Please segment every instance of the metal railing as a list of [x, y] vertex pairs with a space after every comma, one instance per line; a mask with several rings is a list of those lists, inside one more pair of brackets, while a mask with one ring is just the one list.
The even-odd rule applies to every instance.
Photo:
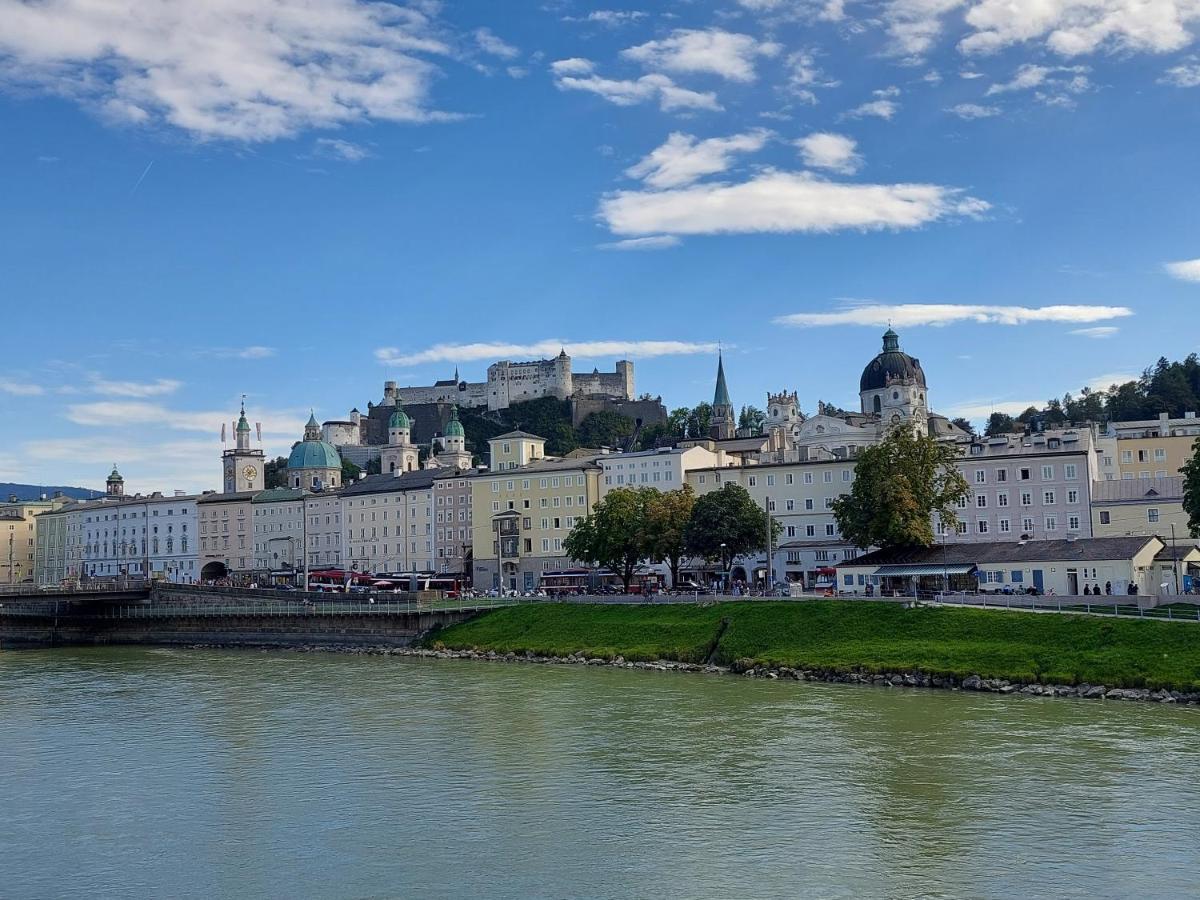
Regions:
[[1109, 595], [1055, 596], [1020, 594], [938, 594], [917, 598], [924, 602], [940, 605], [1048, 613], [1080, 614], [1190, 622], [1200, 622], [1200, 597], [1192, 596]]
[[67, 585], [41, 585], [26, 583], [12, 585], [4, 584], [0, 585], [0, 596], [37, 596], [67, 594], [86, 594], [107, 593], [148, 590], [152, 584], [143, 579], [122, 579], [113, 581], [73, 582]]

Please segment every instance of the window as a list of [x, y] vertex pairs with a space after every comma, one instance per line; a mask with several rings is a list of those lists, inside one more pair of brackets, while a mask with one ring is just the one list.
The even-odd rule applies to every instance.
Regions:
[[986, 495], [981, 494], [976, 497], [977, 504], [977, 508], [987, 508], [987, 499]]
[[967, 498], [964, 496], [960, 496], [956, 502], [958, 508], [963, 509], [967, 508]]
[[1008, 496], [1006, 492], [1002, 492], [997, 495], [997, 505], [1000, 507], [1008, 507]]
[[832, 471], [825, 471], [823, 474], [823, 479], [825, 483], [832, 483], [833, 475]]
[[1045, 531], [1053, 531], [1057, 529], [1057, 521], [1055, 516], [1045, 516]]
[[805, 498], [805, 510], [814, 510], [814, 498]]
[[809, 472], [804, 472], [804, 484], [813, 484], [813, 473]]
[[785, 476], [785, 484], [790, 485], [794, 484], [794, 474], [788, 472]]
[[748, 476], [748, 487], [755, 487], [757, 484], [757, 480], [756, 476]]
[[1080, 517], [1077, 515], [1073, 515], [1068, 517], [1068, 530], [1075, 531], [1080, 530]]
[[1099, 524], [1107, 525], [1111, 523], [1111, 516], [1109, 511], [1099, 511]]
[[977, 522], [977, 532], [980, 534], [984, 534], [988, 532], [988, 522], [985, 520], [981, 520]]
[[1010, 533], [1010, 519], [1000, 519], [998, 522], [998, 531], [1002, 533]]
[[1030, 480], [1031, 476], [1031, 470], [1028, 468], [1021, 468], [1019, 471], [1019, 476], [1020, 480]]
[[1031, 492], [1021, 492], [1021, 504], [1024, 508], [1032, 505], [1032, 496]]
[[998, 469], [995, 474], [997, 482], [1007, 482], [1007, 469]]
[[826, 536], [832, 537], [836, 535], [836, 530], [834, 524], [826, 524], [825, 529]]
[[1078, 503], [1078, 490], [1069, 490], [1067, 494], [1067, 502], [1070, 504], [1074, 504]]
[[1154, 460], [1157, 462], [1161, 462], [1166, 460], [1166, 453], [1164, 448], [1154, 448]]
[[986, 483], [986, 470], [975, 470], [975, 483], [980, 484]]
[[1053, 480], [1053, 466], [1041, 466], [1041, 476], [1043, 481]]
[[1128, 450], [1121, 450], [1121, 463], [1132, 463], [1132, 451]]
[[1069, 480], [1074, 480], [1077, 476], [1077, 468], [1075, 464], [1066, 464], [1064, 467], [1064, 477]]
[[767, 475], [767, 479], [766, 483], [769, 487], [775, 485], [775, 475]]
[[806, 536], [811, 537], [815, 536], [815, 526], [811, 525], [806, 525]]
[[852, 478], [852, 471], [848, 469], [842, 469], [842, 482], [849, 482]]
[[1159, 509], [1155, 508], [1149, 508], [1147, 511], [1147, 522], [1150, 524], [1155, 524], [1159, 522]]
[[785, 502], [785, 507], [787, 511], [794, 511], [795, 503], [794, 499], [787, 499]]
[[1043, 501], [1044, 505], [1054, 505], [1055, 501], [1055, 491], [1044, 491], [1043, 497]]

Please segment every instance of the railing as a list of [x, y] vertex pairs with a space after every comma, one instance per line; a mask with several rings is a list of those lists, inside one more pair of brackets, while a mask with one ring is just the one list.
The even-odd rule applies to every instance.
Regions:
[[1200, 622], [1200, 596], [1107, 595], [1055, 596], [1020, 594], [933, 594], [922, 601], [942, 605], [1038, 612], [1069, 613], [1188, 622]]
[[148, 590], [150, 583], [143, 579], [122, 579], [114, 581], [101, 581], [73, 583], [69, 585], [40, 585], [29, 583], [10, 585], [6, 584], [0, 585], [0, 596], [33, 596], [65, 594], [90, 594]]

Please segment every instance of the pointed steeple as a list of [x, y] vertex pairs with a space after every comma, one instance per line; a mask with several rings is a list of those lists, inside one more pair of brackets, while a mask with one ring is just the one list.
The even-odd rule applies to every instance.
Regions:
[[719, 351], [719, 357], [716, 384], [714, 395], [713, 406], [732, 406], [723, 367], [723, 356]]
[[304, 437], [304, 441], [321, 441], [321, 433], [319, 424], [315, 418], [315, 414], [310, 408], [310, 417], [305, 427]]

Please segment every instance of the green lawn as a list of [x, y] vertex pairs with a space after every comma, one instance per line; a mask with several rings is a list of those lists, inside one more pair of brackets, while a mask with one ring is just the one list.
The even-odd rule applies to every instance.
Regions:
[[[857, 601], [817, 601], [797, 603], [733, 603], [701, 608], [690, 606], [607, 606], [552, 604], [521, 606], [490, 612], [432, 635], [429, 642], [452, 648], [523, 652], [558, 656], [579, 652], [608, 659], [620, 655], [632, 661], [661, 658], [701, 663], [716, 644], [715, 662], [726, 665], [740, 659], [777, 666], [877, 672], [914, 671], [959, 677], [970, 675], [1049, 683], [1088, 683], [1127, 687], [1200, 689], [1200, 625], [1085, 616], [946, 608], [903, 609], [900, 605]], [[729, 620], [722, 634], [721, 619]]]

